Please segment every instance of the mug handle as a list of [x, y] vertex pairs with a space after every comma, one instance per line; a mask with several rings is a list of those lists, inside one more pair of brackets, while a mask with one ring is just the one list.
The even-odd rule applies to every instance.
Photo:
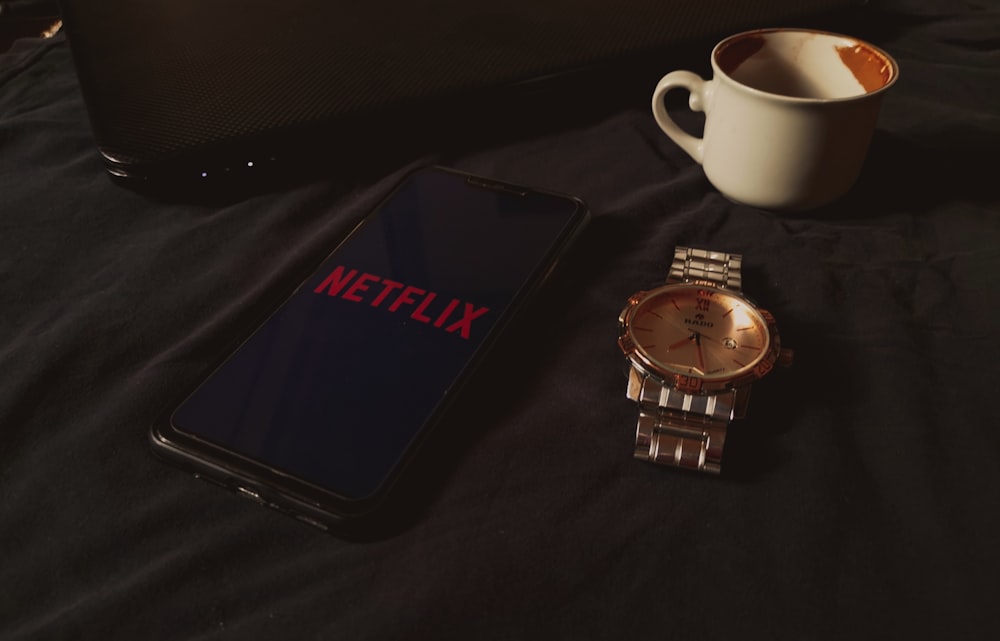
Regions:
[[706, 112], [706, 102], [712, 85], [711, 81], [706, 81], [696, 74], [688, 71], [679, 70], [667, 74], [658, 83], [652, 98], [652, 109], [655, 120], [664, 132], [669, 137], [698, 163], [702, 165], [703, 161], [704, 140], [687, 133], [669, 116], [664, 103], [664, 96], [669, 90], [677, 88], [685, 89], [690, 92], [689, 106], [693, 111]]

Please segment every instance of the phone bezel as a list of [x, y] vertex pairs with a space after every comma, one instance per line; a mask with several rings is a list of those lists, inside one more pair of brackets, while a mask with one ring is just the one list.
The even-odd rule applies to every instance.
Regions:
[[[564, 253], [586, 226], [591, 214], [584, 201], [574, 196], [516, 185], [437, 165], [412, 170], [320, 260], [303, 280], [232, 348], [226, 351], [179, 402], [174, 403], [152, 425], [149, 432], [150, 443], [156, 454], [198, 476], [322, 529], [335, 529], [375, 513], [423, 442], [440, 422], [511, 322], [533, 296], [548, 280]], [[455, 381], [452, 390], [416, 432], [400, 459], [371, 494], [360, 498], [347, 497], [176, 428], [171, 420], [175, 411], [284, 307], [334, 254], [354, 237], [411, 181], [424, 172], [444, 172], [460, 178], [475, 188], [504, 190], [524, 197], [535, 195], [558, 198], [575, 205], [569, 222], [548, 249], [538, 266], [520, 285], [509, 305], [475, 351]]]

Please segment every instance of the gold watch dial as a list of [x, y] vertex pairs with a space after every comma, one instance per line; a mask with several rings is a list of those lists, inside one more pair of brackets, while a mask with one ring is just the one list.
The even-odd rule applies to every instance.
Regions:
[[679, 375], [696, 377], [708, 382], [740, 378], [750, 374], [769, 352], [771, 336], [765, 318], [752, 304], [731, 292], [713, 287], [696, 285], [670, 285], [649, 292], [635, 303], [628, 320], [627, 331], [638, 355], [655, 367]]

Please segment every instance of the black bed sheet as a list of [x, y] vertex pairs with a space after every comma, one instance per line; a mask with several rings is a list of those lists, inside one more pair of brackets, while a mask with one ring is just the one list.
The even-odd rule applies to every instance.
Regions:
[[[997, 408], [1000, 242], [997, 154], [1000, 145], [1000, 9], [995, 2], [896, 0], [870, 3], [852, 33], [872, 40], [898, 58], [902, 77], [888, 95], [862, 180], [847, 197], [821, 210], [789, 216], [732, 204], [714, 192], [695, 163], [660, 133], [644, 105], [629, 105], [584, 124], [445, 154], [433, 151], [379, 174], [336, 176], [221, 204], [166, 201], [112, 184], [95, 152], [65, 39], [20, 41], [0, 63], [0, 639], [651, 639], [992, 638], [1000, 565], [1000, 412]], [[339, 240], [409, 169], [429, 161], [583, 197], [595, 218], [547, 297], [483, 379], [414, 480], [412, 510], [393, 532], [363, 541], [326, 534], [186, 475], [154, 459], [147, 445], [147, 427], [242, 332]], [[661, 281], [678, 243], [744, 253], [747, 292], [775, 314], [797, 363], [755, 386], [748, 418], [730, 428], [724, 473], [719, 479], [660, 468], [631, 459], [636, 410], [624, 397], [623, 359], [615, 343], [617, 315], [630, 293]]]

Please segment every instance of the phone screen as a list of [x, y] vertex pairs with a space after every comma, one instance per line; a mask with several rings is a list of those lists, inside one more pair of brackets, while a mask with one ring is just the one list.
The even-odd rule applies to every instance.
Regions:
[[439, 167], [416, 171], [356, 229], [259, 329], [177, 408], [155, 442], [186, 436], [186, 449], [228, 453], [240, 464], [270, 471], [274, 477], [295, 479], [351, 502], [375, 495], [390, 477], [416, 438], [436, 417], [479, 354], [512, 314], [520, 299], [541, 281], [586, 217], [586, 209], [578, 199], [503, 185]]

